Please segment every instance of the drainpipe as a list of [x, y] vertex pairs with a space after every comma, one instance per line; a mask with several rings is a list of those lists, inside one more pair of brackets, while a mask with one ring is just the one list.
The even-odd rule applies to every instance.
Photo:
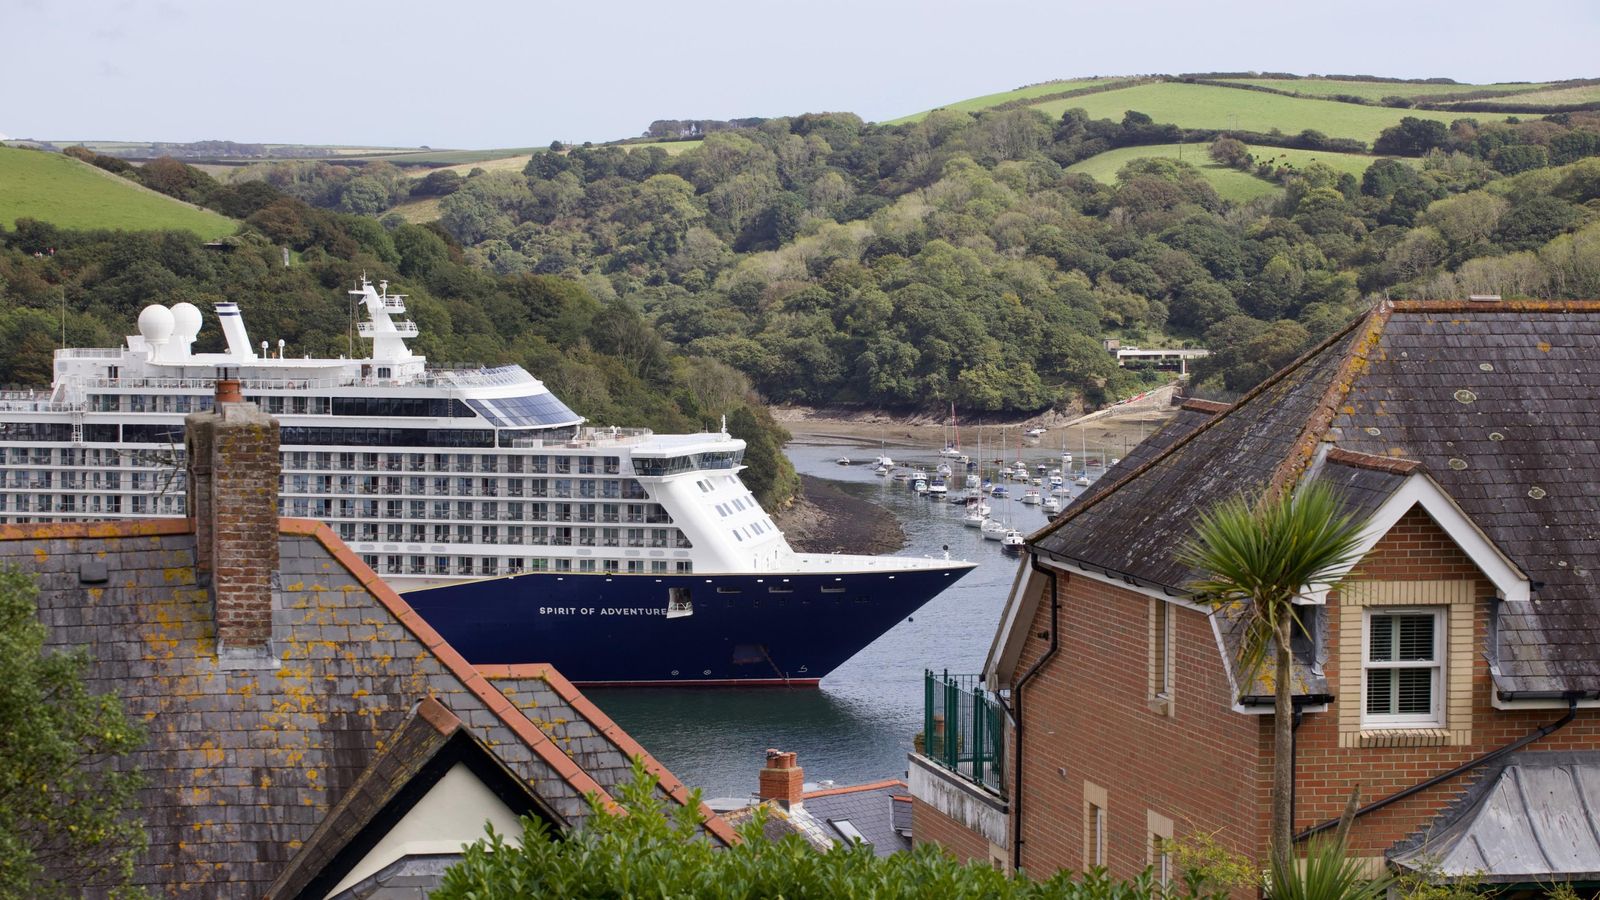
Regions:
[[1012, 872], [1020, 871], [1022, 838], [1021, 833], [1023, 805], [1023, 703], [1022, 690], [1055, 655], [1059, 647], [1059, 603], [1057, 572], [1054, 568], [1040, 565], [1037, 553], [1030, 553], [1030, 569], [1049, 577], [1050, 612], [1049, 645], [1046, 651], [1017, 681], [1012, 690], [1013, 714], [1015, 718], [1014, 765], [1012, 847]]
[[1303, 724], [1304, 713], [1302, 708], [1296, 706], [1293, 710], [1291, 733], [1290, 770], [1291, 768], [1289, 819], [1291, 826], [1295, 822], [1297, 775], [1297, 734], [1299, 727]]
[[[1563, 728], [1575, 718], [1578, 699], [1587, 692], [1573, 692], [1566, 695], [1569, 705], [1568, 711], [1559, 719], [1543, 726], [1524, 736], [1443, 773], [1390, 795], [1356, 810], [1352, 818], [1357, 818], [1384, 808], [1394, 803], [1512, 753]], [[1294, 841], [1299, 842], [1338, 826], [1340, 820], [1336, 818], [1309, 828], [1295, 836]]]

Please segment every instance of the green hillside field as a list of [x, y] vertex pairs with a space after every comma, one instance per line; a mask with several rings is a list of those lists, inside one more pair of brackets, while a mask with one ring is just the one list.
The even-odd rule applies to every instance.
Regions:
[[[1119, 148], [1081, 161], [1069, 167], [1068, 172], [1085, 174], [1103, 183], [1114, 183], [1118, 170], [1134, 159], [1157, 157], [1180, 159], [1197, 167], [1219, 196], [1226, 200], [1242, 202], [1277, 193], [1282, 189], [1276, 184], [1241, 171], [1215, 163], [1209, 158], [1207, 146], [1200, 144], [1168, 144]], [[1378, 157], [1251, 145], [1250, 150], [1258, 159], [1270, 159], [1302, 169], [1314, 162], [1321, 162], [1340, 172], [1347, 172], [1359, 177]]]
[[[1303, 79], [1225, 79], [1240, 84], [1264, 87], [1311, 97], [1346, 95], [1377, 101], [1387, 97], [1446, 97], [1451, 95], [1491, 91], [1501, 94], [1529, 93], [1550, 87], [1548, 83], [1505, 83], [1478, 85], [1468, 84], [1435, 84], [1380, 82], [1307, 78]], [[1514, 102], [1522, 102], [1520, 97]]]
[[1557, 87], [1507, 98], [1507, 102], [1548, 105], [1564, 105], [1600, 102], [1600, 85], [1591, 84], [1563, 88]]
[[17, 218], [32, 218], [66, 228], [134, 230], [187, 230], [209, 240], [234, 233], [238, 223], [220, 214], [178, 201], [62, 154], [0, 147], [0, 222], [11, 228]]
[[[947, 104], [938, 108], [974, 112], [1017, 100], [1021, 100], [1089, 87], [1121, 79], [1103, 78], [1091, 78], [1072, 80], [1052, 81], [1003, 92], [976, 97]], [[927, 110], [881, 123], [889, 125], [905, 124], [919, 121], [927, 116], [932, 110]]]
[[1406, 115], [1449, 123], [1460, 115], [1451, 113], [1366, 106], [1206, 85], [1160, 82], [1041, 103], [1030, 107], [1056, 119], [1069, 108], [1084, 108], [1092, 119], [1121, 120], [1125, 112], [1132, 109], [1149, 115], [1157, 123], [1170, 123], [1186, 128], [1233, 129], [1265, 133], [1275, 128], [1290, 136], [1311, 128], [1331, 137], [1350, 138], [1372, 143], [1384, 129], [1396, 125]]

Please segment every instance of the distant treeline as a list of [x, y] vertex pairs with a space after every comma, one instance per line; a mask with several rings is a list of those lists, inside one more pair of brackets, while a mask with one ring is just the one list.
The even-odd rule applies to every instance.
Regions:
[[[561, 274], [495, 274], [473, 264], [445, 230], [318, 209], [259, 179], [224, 185], [196, 168], [165, 158], [140, 168], [77, 148], [78, 155], [154, 189], [244, 220], [238, 234], [209, 245], [189, 232], [73, 231], [24, 218], [0, 236], [0, 384], [48, 384], [63, 328], [70, 346], [116, 346], [129, 331], [144, 304], [189, 301], [208, 309], [215, 300], [239, 298], [257, 337], [286, 340], [290, 353], [333, 357], [359, 350], [346, 291], [363, 275], [388, 280], [407, 295], [410, 317], [421, 325], [415, 348], [438, 363], [522, 364], [591, 422], [677, 431], [709, 429], [725, 414], [731, 432], [749, 442], [743, 479], [770, 509], [788, 502], [799, 482], [780, 450], [787, 435], [755, 397], [746, 378], [722, 362], [677, 353], [634, 307], [617, 299], [603, 283], [592, 286]], [[218, 349], [221, 336], [208, 327], [197, 350]], [[295, 264], [284, 265], [284, 247], [296, 252]]]
[[689, 120], [654, 120], [645, 131], [643, 137], [665, 140], [700, 138], [707, 134], [735, 129], [759, 127], [767, 119], [754, 117], [725, 120], [693, 119]]

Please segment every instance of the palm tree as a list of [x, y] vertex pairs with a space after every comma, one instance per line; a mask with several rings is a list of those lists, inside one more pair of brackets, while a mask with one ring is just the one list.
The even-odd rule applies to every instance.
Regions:
[[1243, 686], [1254, 682], [1270, 654], [1274, 659], [1274, 748], [1270, 845], [1274, 865], [1286, 872], [1293, 858], [1291, 829], [1292, 763], [1292, 690], [1291, 639], [1298, 620], [1294, 602], [1314, 586], [1332, 587], [1357, 558], [1362, 526], [1344, 511], [1340, 494], [1323, 482], [1310, 482], [1294, 492], [1285, 491], [1253, 501], [1237, 496], [1221, 503], [1201, 515], [1193, 535], [1180, 554], [1180, 560], [1198, 572], [1190, 586], [1199, 602], [1215, 607], [1237, 609], [1245, 618], [1239, 658]]

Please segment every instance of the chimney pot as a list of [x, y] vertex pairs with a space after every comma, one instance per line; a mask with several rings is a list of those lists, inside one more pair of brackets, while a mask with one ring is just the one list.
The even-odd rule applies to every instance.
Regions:
[[775, 800], [787, 809], [798, 806], [803, 800], [803, 771], [798, 764], [796, 753], [769, 749], [766, 754], [766, 767], [760, 771], [759, 778], [758, 797], [763, 800]]

